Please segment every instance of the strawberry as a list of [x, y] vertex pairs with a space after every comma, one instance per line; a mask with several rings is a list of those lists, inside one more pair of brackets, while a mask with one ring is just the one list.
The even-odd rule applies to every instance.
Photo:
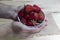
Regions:
[[31, 16], [28, 14], [26, 14], [25, 18], [29, 20], [32, 20], [33, 19], [32, 16]]
[[33, 6], [29, 5], [26, 5], [25, 8], [26, 13], [30, 13], [33, 9]]
[[34, 12], [33, 12], [32, 16], [34, 20], [36, 20], [37, 22], [38, 18], [38, 14]]
[[31, 16], [29, 14], [26, 14], [25, 18], [27, 19]]
[[23, 14], [23, 10], [20, 10], [18, 14], [19, 17], [21, 17], [25, 14]]
[[39, 20], [42, 21], [44, 20], [44, 15], [42, 11], [41, 10], [39, 14], [38, 12]]
[[40, 7], [36, 6], [38, 5], [33, 5], [34, 11], [38, 13], [41, 11]]
[[44, 19], [44, 15], [42, 13], [38, 13], [40, 14], [39, 19], [43, 21]]
[[39, 7], [36, 5], [30, 6], [32, 5], [27, 5], [23, 7], [25, 8], [19, 11], [18, 15], [20, 18], [22, 23], [28, 26], [35, 26], [40, 24], [40, 22], [41, 24], [44, 19], [44, 15], [41, 11], [40, 7]]
[[21, 20], [22, 23], [25, 24], [26, 24], [26, 19], [22, 17]]
[[32, 21], [31, 20], [27, 22], [27, 25], [30, 26], [34, 26]]

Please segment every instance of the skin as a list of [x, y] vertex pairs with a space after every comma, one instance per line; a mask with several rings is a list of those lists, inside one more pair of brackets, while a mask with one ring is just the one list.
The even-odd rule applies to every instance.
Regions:
[[[38, 33], [45, 27], [46, 27], [47, 23], [47, 20], [44, 21], [42, 26], [39, 28], [36, 27], [35, 29], [35, 27], [31, 28], [29, 28], [29, 27], [22, 24], [22, 23], [14, 20], [18, 18], [15, 17], [17, 17], [18, 11], [23, 7], [20, 6], [15, 9], [10, 5], [2, 4], [0, 2], [0, 18], [11, 19], [13, 21], [8, 23], [7, 23], [1, 26], [0, 24], [0, 37], [6, 36], [11, 34], [11, 35], [15, 34], [16, 36], [19, 35], [17, 36], [23, 37], [27, 37], [33, 34]], [[18, 35], [16, 35], [16, 34], [17, 34]]]

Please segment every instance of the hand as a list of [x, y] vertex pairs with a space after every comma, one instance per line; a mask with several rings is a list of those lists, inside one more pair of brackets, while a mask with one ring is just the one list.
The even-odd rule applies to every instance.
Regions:
[[38, 33], [44, 28], [47, 26], [47, 21], [46, 19], [43, 23], [43, 24], [40, 28], [34, 27], [33, 28], [31, 27], [26, 26], [20, 22], [14, 22], [12, 23], [13, 27], [12, 28], [14, 33], [19, 34], [20, 37], [27, 37], [33, 34]]
[[8, 5], [0, 3], [0, 18], [4, 18], [16, 20], [17, 19], [18, 11], [22, 9], [23, 7], [24, 6], [20, 6], [15, 8], [11, 5]]
[[[43, 24], [40, 28], [34, 28], [36, 27], [31, 28], [22, 24], [21, 22], [13, 21], [11, 25], [13, 27], [11, 28], [14, 34], [17, 34], [21, 37], [27, 37], [31, 35], [32, 34], [40, 32], [45, 26], [46, 28], [47, 22], [47, 20], [45, 20]], [[16, 18], [18, 14], [18, 12], [22, 7], [21, 6], [15, 9], [14, 9], [8, 5], [2, 4], [1, 3], [0, 9], [1, 7], [0, 11], [1, 11], [3, 12], [0, 12], [0, 18], [6, 18], [14, 20], [18, 19]], [[3, 10], [1, 10], [1, 9], [2, 9]], [[8, 25], [8, 27], [9, 27], [9, 26]]]

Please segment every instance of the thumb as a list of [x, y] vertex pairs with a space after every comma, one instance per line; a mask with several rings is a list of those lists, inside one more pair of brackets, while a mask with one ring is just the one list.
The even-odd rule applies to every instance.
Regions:
[[12, 29], [14, 33], [18, 33], [23, 30], [20, 28], [22, 27], [20, 23], [18, 22], [14, 22], [16, 21], [12, 22]]
[[25, 25], [20, 22], [15, 22], [15, 21], [12, 23], [13, 27], [13, 28], [17, 28], [23, 30], [31, 31], [36, 29], [38, 28], [33, 27], [29, 27]]

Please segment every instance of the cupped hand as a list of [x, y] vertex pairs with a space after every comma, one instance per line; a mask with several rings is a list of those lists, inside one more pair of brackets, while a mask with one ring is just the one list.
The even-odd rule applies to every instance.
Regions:
[[22, 37], [27, 37], [31, 35], [32, 34], [39, 33], [45, 26], [46, 28], [47, 22], [47, 20], [45, 20], [40, 28], [36, 27], [29, 27], [21, 23], [22, 22], [15, 21], [17, 18], [17, 16], [20, 9], [21, 11], [22, 7], [20, 6], [15, 9], [14, 9], [10, 6], [9, 5], [1, 4], [0, 9], [0, 18], [6, 18], [14, 20], [13, 21], [11, 25], [12, 25], [12, 28], [11, 28], [14, 34], [17, 34]]
[[45, 20], [40, 28], [36, 27], [29, 27], [25, 25], [20, 22], [13, 22], [12, 25], [13, 27], [12, 28], [14, 33], [17, 34], [18, 34], [22, 37], [27, 37], [31, 35], [32, 34], [39, 33], [41, 30], [47, 26], [47, 20]]

